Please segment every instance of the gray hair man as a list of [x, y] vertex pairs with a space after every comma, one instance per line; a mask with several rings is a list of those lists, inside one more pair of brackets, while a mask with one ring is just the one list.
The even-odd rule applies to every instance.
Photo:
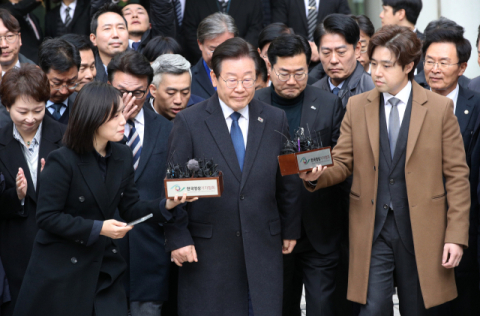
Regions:
[[202, 55], [202, 57], [194, 67], [192, 67], [192, 93], [193, 93], [205, 99], [209, 98], [215, 93], [215, 89], [212, 84], [210, 75], [211, 69], [211, 61], [214, 49], [227, 40], [236, 36], [238, 32], [233, 18], [227, 14], [219, 12], [210, 15], [200, 22], [197, 31], [197, 42]]
[[169, 120], [173, 120], [178, 113], [187, 107], [204, 100], [197, 96], [191, 94], [191, 89], [192, 75], [190, 69], [191, 64], [182, 56], [177, 54], [166, 54], [158, 57], [151, 65], [154, 71], [154, 76], [150, 87], [151, 99], [146, 101], [151, 103], [146, 108], [152, 109]]

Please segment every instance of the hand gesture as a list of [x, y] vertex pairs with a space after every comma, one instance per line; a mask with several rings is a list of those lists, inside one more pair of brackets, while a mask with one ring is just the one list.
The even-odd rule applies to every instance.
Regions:
[[19, 168], [19, 170], [16, 177], [16, 189], [19, 200], [23, 200], [26, 196], [27, 190], [27, 180], [25, 176], [24, 172], [22, 168]]
[[300, 178], [305, 181], [310, 181], [310, 182], [318, 180], [318, 179], [323, 173], [327, 168], [326, 165], [324, 168], [322, 165], [318, 165], [309, 172], [300, 172], [299, 175]]
[[197, 198], [199, 197], [191, 198], [187, 198], [187, 193], [184, 193], [182, 198], [183, 199], [179, 200], [178, 195], [175, 195], [174, 200], [167, 199], [166, 202], [166, 209], [169, 210], [173, 209], [174, 208], [180, 204], [182, 204], [186, 202], [193, 202], [199, 199]]
[[450, 269], [458, 266], [462, 258], [463, 254], [463, 249], [460, 245], [452, 243], [446, 243], [444, 247], [443, 255], [442, 260], [442, 266], [448, 269]]
[[120, 239], [124, 237], [128, 231], [129, 231], [134, 227], [132, 226], [127, 226], [127, 223], [116, 221], [118, 220], [110, 219], [112, 220], [107, 220], [103, 222], [103, 225], [100, 234], [113, 239]]
[[134, 104], [134, 103], [136, 99], [133, 95], [132, 97], [132, 93], [124, 93], [122, 98], [124, 106], [123, 114], [126, 121], [127, 121], [132, 118], [131, 117], [138, 107], [138, 106]]
[[284, 255], [289, 254], [292, 252], [296, 244], [296, 240], [288, 240], [284, 239], [283, 242], [282, 252]]
[[195, 248], [193, 245], [189, 245], [175, 250], [171, 252], [171, 259], [177, 266], [182, 267], [184, 262], [198, 262], [198, 260]]

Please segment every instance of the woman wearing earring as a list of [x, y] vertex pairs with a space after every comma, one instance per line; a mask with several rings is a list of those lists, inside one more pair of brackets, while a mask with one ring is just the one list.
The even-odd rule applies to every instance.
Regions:
[[52, 153], [48, 158], [41, 177], [42, 185], [37, 213], [38, 232], [30, 261], [14, 314], [20, 316], [42, 315], [57, 316], [95, 316], [127, 315], [127, 301], [122, 282], [122, 276], [126, 268], [126, 263], [120, 255], [114, 239], [122, 238], [133, 227], [113, 219], [117, 207], [121, 217], [128, 222], [153, 214], [149, 221], [163, 223], [173, 220], [173, 210], [178, 204], [197, 199], [187, 199], [185, 194], [182, 199], [166, 200], [140, 201], [134, 181], [133, 159], [131, 149], [117, 142], [123, 140], [125, 121], [122, 112], [124, 107], [120, 93], [114, 88], [104, 83], [94, 82], [84, 86], [72, 107], [68, 126], [64, 138], [65, 147]]
[[50, 152], [62, 146], [62, 139], [65, 127], [45, 115], [45, 104], [50, 96], [50, 89], [46, 75], [38, 67], [28, 64], [22, 64], [21, 68], [14, 68], [8, 71], [3, 77], [0, 86], [0, 97], [11, 118], [8, 123], [0, 128], [0, 171], [3, 175], [5, 182], [5, 191], [0, 196], [0, 255], [10, 287], [11, 301], [0, 306], [2, 316], [12, 315], [14, 307], [30, 257], [36, 234], [38, 230], [35, 217], [38, 204], [39, 178], [44, 162]]

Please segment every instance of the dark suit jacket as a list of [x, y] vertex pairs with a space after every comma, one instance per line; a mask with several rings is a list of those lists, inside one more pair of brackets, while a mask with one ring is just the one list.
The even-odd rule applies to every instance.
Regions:
[[205, 100], [205, 99], [196, 95], [192, 93], [190, 97], [189, 101], [187, 105], [187, 107], [189, 107], [193, 105], [201, 102]]
[[[170, 263], [170, 253], [165, 252], [164, 228], [156, 223], [143, 223], [138, 225], [122, 239], [118, 243], [121, 253], [128, 265], [125, 281], [128, 296], [131, 301], [168, 301], [168, 283]], [[144, 128], [143, 145], [138, 167], [135, 171], [135, 182], [141, 199], [150, 200], [164, 197], [164, 190], [163, 181], [166, 171], [168, 144], [168, 138], [173, 125], [169, 120], [149, 110], [144, 110]], [[115, 217], [120, 220], [118, 212]]]
[[209, 99], [186, 109], [176, 116], [169, 142], [169, 152], [173, 154], [173, 161], [182, 164], [193, 157], [213, 159], [223, 173], [224, 189], [222, 197], [201, 199], [186, 206], [186, 211], [178, 213], [174, 224], [165, 226], [167, 251], [194, 244], [200, 262], [192, 264], [186, 263], [179, 271], [179, 314], [193, 316], [212, 316], [221, 315], [242, 316], [248, 314], [248, 289], [252, 300], [255, 314], [265, 316], [281, 315], [283, 269], [281, 247], [281, 239], [298, 239], [300, 235], [300, 222], [299, 193], [296, 176], [280, 177], [277, 158], [283, 147], [283, 137], [276, 130], [288, 136], [288, 125], [285, 112], [254, 99], [249, 103], [249, 124], [243, 173], [240, 168], [217, 93]]
[[196, 65], [191, 68], [192, 76], [192, 81], [191, 88], [192, 94], [199, 96], [205, 100], [210, 98], [215, 93], [215, 89], [212, 84], [203, 64], [203, 58], [200, 58]]
[[[38, 19], [32, 12], [36, 8], [42, 3], [35, 0], [23, 0], [14, 5], [9, 1], [4, 2], [0, 7], [8, 10], [19, 22], [22, 42], [22, 45], [19, 52], [27, 57], [27, 58], [33, 60], [36, 64], [38, 61], [38, 49], [43, 39], [43, 32]], [[29, 14], [30, 18], [33, 22], [40, 37], [38, 40], [31, 25], [25, 19], [26, 14]]]
[[[41, 311], [46, 315], [65, 315], [80, 316], [91, 315], [94, 304], [98, 315], [127, 315], [127, 303], [121, 278], [126, 268], [126, 263], [118, 252], [116, 242], [105, 236], [97, 236], [97, 240], [90, 240], [94, 221], [104, 221], [113, 218], [117, 207], [121, 216], [127, 223], [152, 213], [151, 222], [165, 222], [165, 200], [140, 201], [134, 180], [133, 159], [131, 149], [122, 144], [110, 143], [111, 149], [105, 180], [93, 151], [80, 155], [65, 147], [55, 151], [50, 154], [40, 180], [42, 184], [38, 195], [37, 220], [39, 230], [34, 243], [31, 258], [17, 302], [15, 316], [34, 315]], [[95, 295], [98, 290], [102, 295]]]
[[[308, 25], [305, 4], [303, 0], [272, 0], [272, 22], [282, 22], [294, 29], [295, 34], [301, 35], [308, 39]], [[322, 22], [327, 15], [334, 13], [350, 14], [351, 12], [347, 0], [321, 0], [319, 6], [317, 20], [317, 24]]]
[[[0, 171], [4, 174], [6, 185], [6, 190], [0, 197], [0, 253], [9, 283], [13, 302], [2, 306], [2, 315], [11, 315], [16, 301], [29, 260], [37, 230], [36, 215], [38, 193], [40, 186], [39, 176], [40, 172], [40, 158], [46, 159], [50, 153], [62, 146], [61, 142], [66, 126], [58, 123], [54, 120], [46, 116], [43, 121], [38, 164], [37, 190], [35, 190], [27, 163], [24, 157], [20, 143], [13, 138], [13, 122], [9, 122], [6, 126], [0, 128]], [[23, 168], [27, 183], [27, 194], [23, 208], [16, 192], [16, 177], [19, 167]]]
[[[73, 33], [88, 36], [90, 35], [90, 0], [77, 0], [75, 11], [71, 21], [67, 27], [67, 33]], [[57, 26], [59, 22], [60, 18], [60, 11], [61, 5], [58, 5], [53, 9], [47, 12], [45, 19], [45, 37], [56, 37], [59, 35]]]
[[108, 75], [106, 71], [103, 63], [97, 50], [95, 53], [95, 59], [96, 75], [95, 80], [98, 81], [106, 83], [108, 82]]
[[[66, 125], [67, 123], [68, 125], [69, 115], [70, 109], [74, 102], [78, 93], [76, 92], [72, 93], [68, 98], [68, 105], [65, 111], [58, 121], [58, 122]], [[53, 120], [53, 117], [49, 110], [47, 109], [45, 110], [46, 116], [47, 116], [51, 117]]]
[[466, 153], [468, 152], [474, 130], [478, 117], [480, 113], [480, 94], [460, 86], [459, 88], [459, 92], [455, 110], [455, 114], [457, 118], [459, 124], [463, 139]]
[[480, 76], [471, 80], [469, 84], [468, 83], [468, 88], [477, 92], [480, 92]]
[[[185, 10], [182, 25], [182, 31], [184, 39], [184, 43], [183, 47], [187, 58], [192, 64], [198, 61], [201, 55], [197, 42], [197, 28], [201, 21], [208, 16], [219, 11], [218, 4], [218, 0], [186, 0]], [[238, 35], [243, 38], [256, 47], [258, 43], [258, 35], [263, 27], [263, 21], [262, 6], [260, 0], [229, 0], [231, 3], [228, 13], [234, 18], [238, 31]]]
[[[320, 253], [327, 254], [337, 249], [341, 236], [341, 217], [340, 200], [337, 187], [330, 187], [312, 193], [306, 190], [301, 179], [298, 177], [297, 182], [301, 192], [302, 223], [308, 239], [316, 251]], [[300, 126], [307, 130], [319, 132], [323, 146], [335, 146], [340, 133], [340, 127], [344, 114], [344, 110], [340, 99], [332, 93], [307, 85], [304, 91], [304, 98]], [[271, 88], [267, 87], [256, 91], [254, 98], [271, 105]]]
[[[422, 54], [421, 58], [416, 68], [417, 74], [423, 72], [423, 66], [424, 68], [423, 61], [424, 63], [424, 58], [423, 54]], [[425, 39], [425, 35], [422, 33], [417, 29], [416, 32], [415, 32], [418, 38], [419, 39], [423, 42]]]

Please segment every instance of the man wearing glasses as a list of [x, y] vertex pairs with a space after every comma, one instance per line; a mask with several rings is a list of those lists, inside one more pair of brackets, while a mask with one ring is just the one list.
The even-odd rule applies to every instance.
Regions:
[[45, 40], [41, 45], [39, 51], [39, 66], [46, 74], [50, 83], [50, 99], [46, 104], [46, 114], [51, 116], [57, 121], [64, 124], [68, 124], [70, 106], [74, 103], [76, 96], [75, 89], [78, 84], [78, 72], [80, 67], [81, 61], [80, 55], [78, 50], [75, 46], [64, 40], [57, 38]]
[[[135, 183], [141, 199], [151, 199], [160, 198], [164, 193], [163, 181], [166, 173], [168, 138], [173, 124], [162, 116], [150, 110], [144, 110], [143, 106], [145, 102], [147, 90], [153, 78], [153, 70], [148, 60], [138, 51], [129, 50], [113, 57], [108, 66], [108, 77], [109, 83], [123, 94], [125, 107], [124, 115], [127, 122], [124, 133], [126, 143], [132, 150], [134, 159]], [[129, 300], [130, 312], [132, 316], [149, 315], [161, 315], [161, 309], [164, 301], [168, 299], [168, 285], [170, 266], [170, 255], [165, 250], [164, 227], [157, 224], [141, 224], [118, 242], [121, 253], [128, 263], [128, 270], [125, 281], [127, 296]], [[117, 213], [117, 219], [121, 220]]]
[[[334, 315], [334, 301], [332, 297], [335, 287], [336, 268], [340, 255], [340, 215], [341, 207], [338, 188], [333, 187], [313, 195], [304, 188], [302, 181], [297, 181], [297, 187], [301, 190], [302, 234], [292, 254], [284, 256], [284, 290], [283, 315], [299, 315], [303, 284], [305, 284], [307, 309], [307, 315]], [[340, 133], [340, 127], [344, 112], [341, 101], [337, 96], [317, 88], [307, 85], [311, 48], [307, 40], [299, 35], [284, 34], [272, 41], [268, 50], [268, 65], [270, 69], [272, 86], [256, 91], [255, 98], [285, 111], [289, 125], [290, 137], [295, 138], [294, 132], [302, 127], [307, 136], [311, 133], [312, 137], [321, 141], [322, 146], [335, 146]]]

